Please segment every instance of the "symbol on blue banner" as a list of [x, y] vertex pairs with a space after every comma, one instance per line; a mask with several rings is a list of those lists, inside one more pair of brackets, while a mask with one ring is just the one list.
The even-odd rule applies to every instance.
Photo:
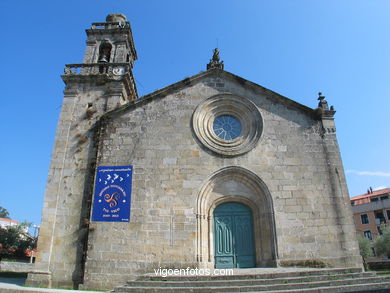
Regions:
[[98, 166], [96, 177], [92, 217], [92, 221], [123, 222], [129, 222], [130, 218], [130, 210], [133, 166]]

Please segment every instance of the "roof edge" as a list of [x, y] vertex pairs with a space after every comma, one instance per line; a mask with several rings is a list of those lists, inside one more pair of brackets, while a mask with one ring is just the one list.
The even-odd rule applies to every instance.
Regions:
[[156, 98], [162, 98], [173, 92], [192, 84], [205, 77], [213, 75], [223, 77], [243, 85], [251, 90], [255, 93], [259, 93], [276, 102], [285, 104], [290, 107], [301, 111], [309, 115], [315, 119], [319, 119], [318, 108], [311, 108], [286, 97], [262, 86], [224, 70], [217, 68], [213, 68], [206, 71], [203, 71], [190, 77], [185, 78], [175, 83], [143, 96], [103, 115], [102, 117], [107, 118], [124, 111], [144, 104]]
[[360, 199], [373, 197], [388, 193], [390, 193], [390, 188], [385, 188], [383, 189], [375, 190], [371, 193], [368, 193], [355, 196], [351, 197], [350, 196], [350, 200], [356, 200]]

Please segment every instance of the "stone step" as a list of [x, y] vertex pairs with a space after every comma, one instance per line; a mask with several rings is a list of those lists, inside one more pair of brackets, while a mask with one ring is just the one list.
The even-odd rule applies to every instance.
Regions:
[[[230, 285], [238, 286], [251, 285], [268, 285], [275, 284], [298, 283], [320, 281], [325, 281], [356, 278], [364, 278], [375, 277], [375, 273], [365, 272], [366, 273], [361, 272], [359, 273], [353, 273], [325, 275], [300, 276], [298, 277], [281, 277], [260, 279], [235, 279], [234, 275], [228, 281]], [[152, 287], [156, 286], [161, 287], [196, 287], [219, 286], [225, 286], [227, 281], [228, 280], [202, 280], [196, 279], [198, 280], [170, 281], [172, 280], [154, 280], [152, 281], [146, 280], [128, 281], [126, 285], [130, 287], [141, 287], [139, 286], [148, 287]]]
[[361, 273], [363, 269], [359, 268], [345, 268], [323, 269], [302, 270], [281, 272], [279, 271], [262, 273], [260, 268], [256, 268], [254, 269], [249, 269], [233, 270], [233, 276], [231, 275], [217, 276], [213, 275], [191, 276], [170, 276], [164, 277], [154, 274], [147, 274], [142, 276], [139, 280], [150, 281], [184, 281], [189, 280], [193, 281], [197, 280], [201, 281], [212, 280], [219, 280], [242, 279], [268, 279], [283, 278], [294, 277], [320, 275], [330, 275], [350, 273]]
[[[152, 287], [138, 286], [130, 286], [132, 287], [125, 286], [117, 288], [112, 292], [195, 292], [202, 293], [211, 292], [265, 292], [263, 291], [272, 292], [350, 292], [341, 290], [348, 288], [352, 290], [359, 289], [384, 288], [390, 287], [390, 277], [371, 277], [367, 278], [351, 278], [336, 280], [312, 282], [278, 284], [268, 285], [247, 285], [239, 286], [232, 284], [229, 281], [225, 282], [225, 286], [209, 286], [205, 287], [195, 286], [184, 286], [184, 284], [180, 287], [174, 287], [156, 286]], [[331, 291], [329, 288], [336, 290], [338, 287], [337, 291]]]
[[[291, 289], [280, 290], [266, 291], [267, 293], [390, 293], [390, 282], [384, 282], [382, 283], [368, 283], [355, 285], [333, 286], [328, 287], [310, 288]], [[257, 291], [251, 293], [260, 293], [265, 291]]]

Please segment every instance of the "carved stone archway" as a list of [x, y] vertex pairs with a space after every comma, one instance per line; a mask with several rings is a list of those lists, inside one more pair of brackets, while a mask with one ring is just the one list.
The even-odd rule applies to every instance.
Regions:
[[222, 203], [227, 202], [240, 202], [250, 207], [253, 213], [253, 220], [256, 255], [256, 267], [275, 267], [277, 258], [277, 246], [272, 198], [265, 183], [254, 173], [246, 169], [240, 167], [230, 166], [222, 169], [213, 174], [209, 180], [203, 186], [198, 196], [197, 203], [197, 259], [199, 267], [210, 268], [214, 268], [214, 240], [213, 213], [215, 208]]

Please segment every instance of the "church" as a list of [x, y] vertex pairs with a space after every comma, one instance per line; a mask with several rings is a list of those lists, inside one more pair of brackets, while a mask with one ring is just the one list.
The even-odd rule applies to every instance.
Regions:
[[28, 285], [66, 288], [109, 289], [128, 280], [160, 268], [235, 268], [312, 266], [316, 267], [355, 268], [362, 267], [349, 200], [347, 186], [337, 140], [333, 106], [329, 107], [324, 95], [319, 94], [317, 109], [310, 108], [225, 70], [217, 48], [202, 72], [139, 98], [132, 69], [137, 57], [130, 24], [123, 14], [109, 14], [105, 22], [95, 23], [87, 30], [86, 50], [83, 63], [66, 65], [62, 78], [65, 84], [64, 97], [49, 169], [35, 269], [28, 277]]

